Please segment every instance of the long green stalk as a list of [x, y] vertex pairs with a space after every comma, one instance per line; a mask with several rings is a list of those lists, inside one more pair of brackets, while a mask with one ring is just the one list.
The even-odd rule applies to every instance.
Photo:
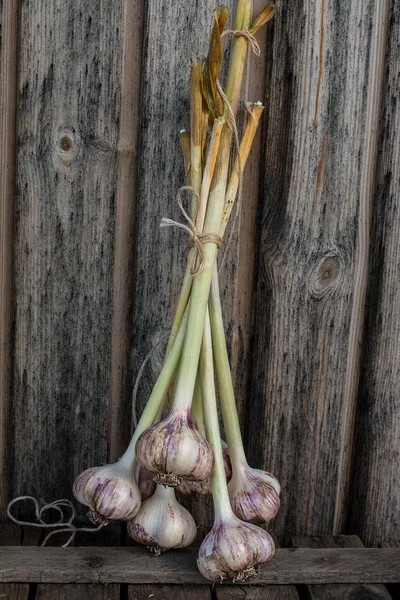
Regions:
[[245, 457], [234, 393], [230, 367], [225, 337], [221, 303], [220, 299], [217, 268], [215, 267], [213, 275], [212, 283], [209, 301], [209, 311], [212, 334], [212, 340], [218, 388], [226, 437], [233, 469], [241, 464]]
[[[205, 243], [204, 248], [205, 260], [203, 272], [196, 278], [192, 284], [191, 300], [189, 310], [188, 327], [177, 377], [174, 404], [177, 409], [191, 405], [195, 383], [203, 332], [204, 322], [217, 250], [216, 243]], [[203, 232], [219, 234], [224, 206], [232, 136], [232, 129], [225, 124], [221, 136], [221, 140], [209, 196], [206, 217]], [[246, 37], [240, 36], [234, 38], [225, 92], [234, 114], [236, 113], [243, 76], [244, 66], [248, 43]], [[251, 0], [238, 0], [236, 12], [235, 29], [246, 29], [250, 26], [251, 10]]]
[[213, 352], [210, 322], [209, 316], [207, 311], [204, 325], [204, 329], [200, 359], [200, 372], [204, 411], [204, 416], [207, 438], [212, 447], [215, 461], [212, 476], [212, 488], [215, 512], [216, 519], [232, 512], [227, 488], [225, 471], [218, 417], [214, 379]]
[[152, 425], [166, 397], [170, 384], [178, 366], [181, 355], [188, 322], [188, 310], [186, 310], [182, 319], [180, 327], [173, 344], [171, 350], [166, 359], [138, 423], [135, 431], [128, 447], [124, 454], [120, 460], [129, 459], [133, 456], [136, 442], [139, 437], [146, 429]]

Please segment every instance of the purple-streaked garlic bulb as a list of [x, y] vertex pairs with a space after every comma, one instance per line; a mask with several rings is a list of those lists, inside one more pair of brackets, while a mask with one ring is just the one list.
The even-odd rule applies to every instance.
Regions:
[[110, 519], [119, 520], [131, 520], [137, 513], [141, 504], [140, 493], [134, 475], [134, 470], [130, 462], [121, 459], [119, 462], [98, 467], [89, 468], [78, 475], [73, 484], [73, 494], [78, 501], [89, 507], [88, 517], [96, 524], [107, 524]]
[[264, 530], [254, 525], [240, 521], [239, 519], [233, 516], [216, 519], [213, 527], [200, 546], [197, 563], [200, 573], [207, 579], [211, 581], [221, 581], [229, 579], [235, 582], [244, 581], [258, 574], [258, 566], [272, 559], [275, 551], [275, 545], [271, 536]]
[[173, 548], [182, 548], [191, 544], [196, 539], [197, 531], [195, 522], [191, 514], [176, 500], [174, 488], [158, 485], [153, 495], [143, 503], [136, 517], [128, 523], [127, 528], [128, 533], [132, 539], [147, 546], [153, 552], [157, 555], [166, 550]]
[[233, 511], [238, 518], [244, 521], [254, 523], [259, 523], [268, 522], [275, 517], [279, 509], [280, 503], [280, 486], [278, 480], [271, 474], [261, 470], [249, 467], [246, 462], [242, 462], [241, 467], [233, 471], [233, 475], [228, 485], [229, 497]]
[[207, 479], [212, 472], [214, 461], [213, 453], [210, 445], [195, 427], [190, 418], [190, 409], [185, 408], [178, 411], [172, 411], [168, 417], [144, 431], [137, 441], [136, 446], [136, 457], [139, 463], [148, 470], [156, 474], [156, 482], [171, 486], [180, 485], [182, 479], [193, 481], [202, 481]]
[[[182, 480], [180, 485], [175, 489], [180, 493], [186, 495], [196, 494], [205, 495], [210, 495], [212, 492], [212, 481], [210, 475], [206, 480], [202, 481], [196, 481]], [[232, 467], [228, 449], [228, 445], [222, 440], [221, 440], [224, 463], [225, 472], [227, 481], [230, 481], [232, 474]]]
[[143, 467], [141, 465], [139, 468], [138, 481], [138, 485], [141, 496], [142, 503], [154, 494], [157, 484], [154, 480], [154, 473], [152, 473]]

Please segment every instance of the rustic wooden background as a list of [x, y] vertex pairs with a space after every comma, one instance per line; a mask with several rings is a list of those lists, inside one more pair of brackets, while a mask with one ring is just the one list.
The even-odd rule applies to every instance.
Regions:
[[[263, 55], [249, 58], [242, 99], [262, 100], [267, 106], [245, 177], [243, 203], [231, 244], [222, 261], [222, 290], [231, 361], [246, 444], [252, 464], [272, 471], [283, 484], [282, 509], [270, 528], [284, 541], [291, 535], [357, 533], [368, 546], [400, 534], [400, 3], [393, 0], [279, 0], [275, 21], [258, 35]], [[118, 458], [130, 436], [132, 384], [147, 353], [168, 331], [182, 276], [186, 244], [180, 232], [157, 228], [162, 216], [178, 217], [173, 199], [183, 180], [183, 166], [178, 140], [179, 129], [187, 127], [189, 58], [206, 53], [215, 0], [167, 2], [160, 0], [80, 0], [1, 0], [0, 93], [1, 168], [0, 251], [0, 515], [11, 497], [25, 493], [44, 498], [71, 496], [72, 477], [85, 467]], [[139, 388], [138, 411], [146, 400], [162, 360], [161, 348], [149, 361]], [[202, 527], [211, 521], [211, 503], [195, 501], [193, 507]], [[254, 13], [264, 7], [264, 1], [254, 0]]]

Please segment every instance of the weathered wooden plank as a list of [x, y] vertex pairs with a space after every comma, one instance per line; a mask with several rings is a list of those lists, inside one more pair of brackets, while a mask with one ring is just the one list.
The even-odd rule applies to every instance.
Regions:
[[373, 4], [371, 0], [362, 3], [300, 0], [293, 3], [279, 2], [274, 22], [273, 64], [269, 92], [265, 187], [256, 305], [254, 319], [255, 329], [247, 424], [247, 445], [252, 463], [263, 463], [282, 483], [282, 506], [271, 527], [284, 542], [293, 533], [331, 533], [334, 525], [336, 497], [339, 483], [338, 461], [341, 454], [341, 432], [347, 428], [343, 398], [346, 378], [348, 345], [356, 252], [356, 227], [361, 186], [360, 169], [365, 150], [365, 114]]
[[[366, 600], [391, 600], [391, 596], [384, 585], [373, 585], [355, 584], [351, 585], [345, 584], [330, 584], [328, 585], [315, 585], [307, 586], [307, 593], [310, 600]], [[303, 536], [294, 536], [291, 541], [295, 547], [302, 548], [362, 548], [363, 544], [357, 536], [315, 536], [311, 537]]]
[[110, 361], [116, 182], [118, 177], [118, 161], [120, 128], [123, 4], [105, 0], [95, 3], [85, 0], [77, 5], [41, 0], [30, 0], [21, 4], [21, 20], [19, 77], [18, 194], [16, 201], [15, 276], [16, 299], [13, 420], [14, 426], [14, 494], [29, 493], [38, 497], [70, 497], [73, 476], [85, 467], [105, 461], [107, 456], [108, 419], [107, 400], [110, 384]]
[[11, 402], [11, 350], [13, 307], [13, 288], [12, 277], [14, 197], [15, 191], [14, 181], [15, 175], [16, 121], [17, 95], [17, 30], [18, 0], [1, 0], [0, 5], [0, 399], [0, 482], [0, 521], [6, 517], [6, 508], [9, 498], [10, 471], [9, 414]]
[[144, 585], [140, 586], [128, 586], [128, 600], [148, 600], [151, 598], [154, 600], [211, 600], [211, 587], [186, 585], [184, 587], [175, 585], [170, 585], [166, 586], [162, 585]]
[[28, 600], [29, 588], [29, 584], [21, 584], [15, 583], [1, 584], [0, 582], [0, 596], [1, 600]]
[[[189, 129], [189, 83], [191, 58], [207, 54], [214, 9], [220, 4], [217, 0], [208, 0], [198, 3], [164, 2], [160, 0], [150, 0], [146, 5], [142, 81], [141, 147], [139, 161], [139, 188], [136, 213], [135, 286], [133, 364], [133, 374], [134, 380], [148, 352], [169, 333], [184, 271], [187, 253], [187, 239], [178, 228], [158, 229], [162, 216], [181, 219], [175, 201], [177, 190], [185, 183], [182, 154], [177, 133], [183, 128]], [[148, 398], [162, 364], [165, 345], [161, 344], [148, 362], [139, 387], [137, 405], [139, 415]], [[196, 499], [192, 508], [197, 524], [207, 528], [213, 522], [210, 501]], [[235, 5], [234, 0], [226, 2], [229, 8]]]
[[298, 600], [299, 598], [298, 592], [294, 586], [277, 585], [275, 586], [270, 586], [260, 587], [254, 586], [245, 588], [229, 586], [230, 587], [220, 586], [216, 587], [215, 594], [217, 600]]
[[[114, 582], [135, 584], [144, 583], [148, 584], [157, 583], [169, 584], [175, 583], [196, 585], [209, 583], [200, 574], [196, 566], [197, 550], [190, 550], [169, 552], [159, 558], [151, 558], [146, 550], [141, 548], [103, 548], [99, 547], [53, 548], [13, 547], [0, 547], [0, 582], [21, 582], [34, 581], [44, 583], [110, 583]], [[269, 564], [262, 567], [260, 576], [249, 583], [256, 585], [281, 584], [358, 583], [373, 583], [396, 582], [400, 572], [400, 549], [386, 549], [358, 548], [356, 549], [277, 549], [275, 559]]]
[[78, 598], [84, 600], [120, 600], [120, 586], [116, 584], [107, 585], [107, 586], [100, 584], [70, 584], [66, 585], [54, 584], [44, 584], [39, 586], [36, 593], [35, 600], [69, 600], [74, 598]]
[[113, 295], [113, 314], [111, 352], [109, 431], [109, 460], [114, 461], [122, 454], [130, 440], [131, 428], [131, 407], [132, 379], [130, 366], [132, 339], [132, 328], [126, 325], [132, 322], [134, 241], [134, 218], [138, 149], [139, 145], [140, 85], [143, 33], [144, 0], [134, 2], [123, 0], [123, 47], [121, 89], [121, 111], [119, 123], [119, 149], [117, 162], [115, 244]]
[[372, 227], [373, 244], [370, 253], [370, 276], [366, 308], [366, 320], [358, 407], [353, 489], [353, 499], [350, 518], [350, 531], [359, 534], [366, 545], [374, 545], [386, 538], [400, 538], [400, 498], [398, 492], [398, 483], [400, 475], [400, 398], [398, 393], [400, 382], [400, 318], [398, 308], [400, 301], [400, 250], [399, 246], [400, 224], [400, 209], [398, 200], [400, 193], [400, 75], [398, 66], [400, 58], [400, 7], [398, 2], [389, 2], [390, 10], [389, 40], [387, 50], [387, 68], [384, 72], [384, 102], [379, 131], [380, 139], [380, 149], [375, 191]]

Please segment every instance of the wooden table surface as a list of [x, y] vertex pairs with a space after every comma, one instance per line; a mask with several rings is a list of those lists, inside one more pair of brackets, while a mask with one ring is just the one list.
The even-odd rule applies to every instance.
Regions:
[[[278, 549], [274, 561], [262, 568], [259, 578], [249, 583], [212, 585], [201, 577], [196, 567], [197, 549], [169, 552], [156, 559], [142, 547], [127, 546], [123, 529], [117, 525], [106, 530], [100, 535], [81, 534], [73, 546], [66, 549], [53, 546], [39, 547], [44, 532], [30, 528], [19, 529], [10, 524], [1, 524], [0, 532], [0, 600], [48, 600], [52, 599], [131, 600], [301, 600], [305, 598], [312, 600], [398, 600], [400, 596], [400, 545], [396, 542], [387, 542], [378, 549], [366, 549], [357, 536], [328, 536], [294, 537], [292, 548]], [[53, 542], [60, 545], [65, 540], [57, 539]]]

